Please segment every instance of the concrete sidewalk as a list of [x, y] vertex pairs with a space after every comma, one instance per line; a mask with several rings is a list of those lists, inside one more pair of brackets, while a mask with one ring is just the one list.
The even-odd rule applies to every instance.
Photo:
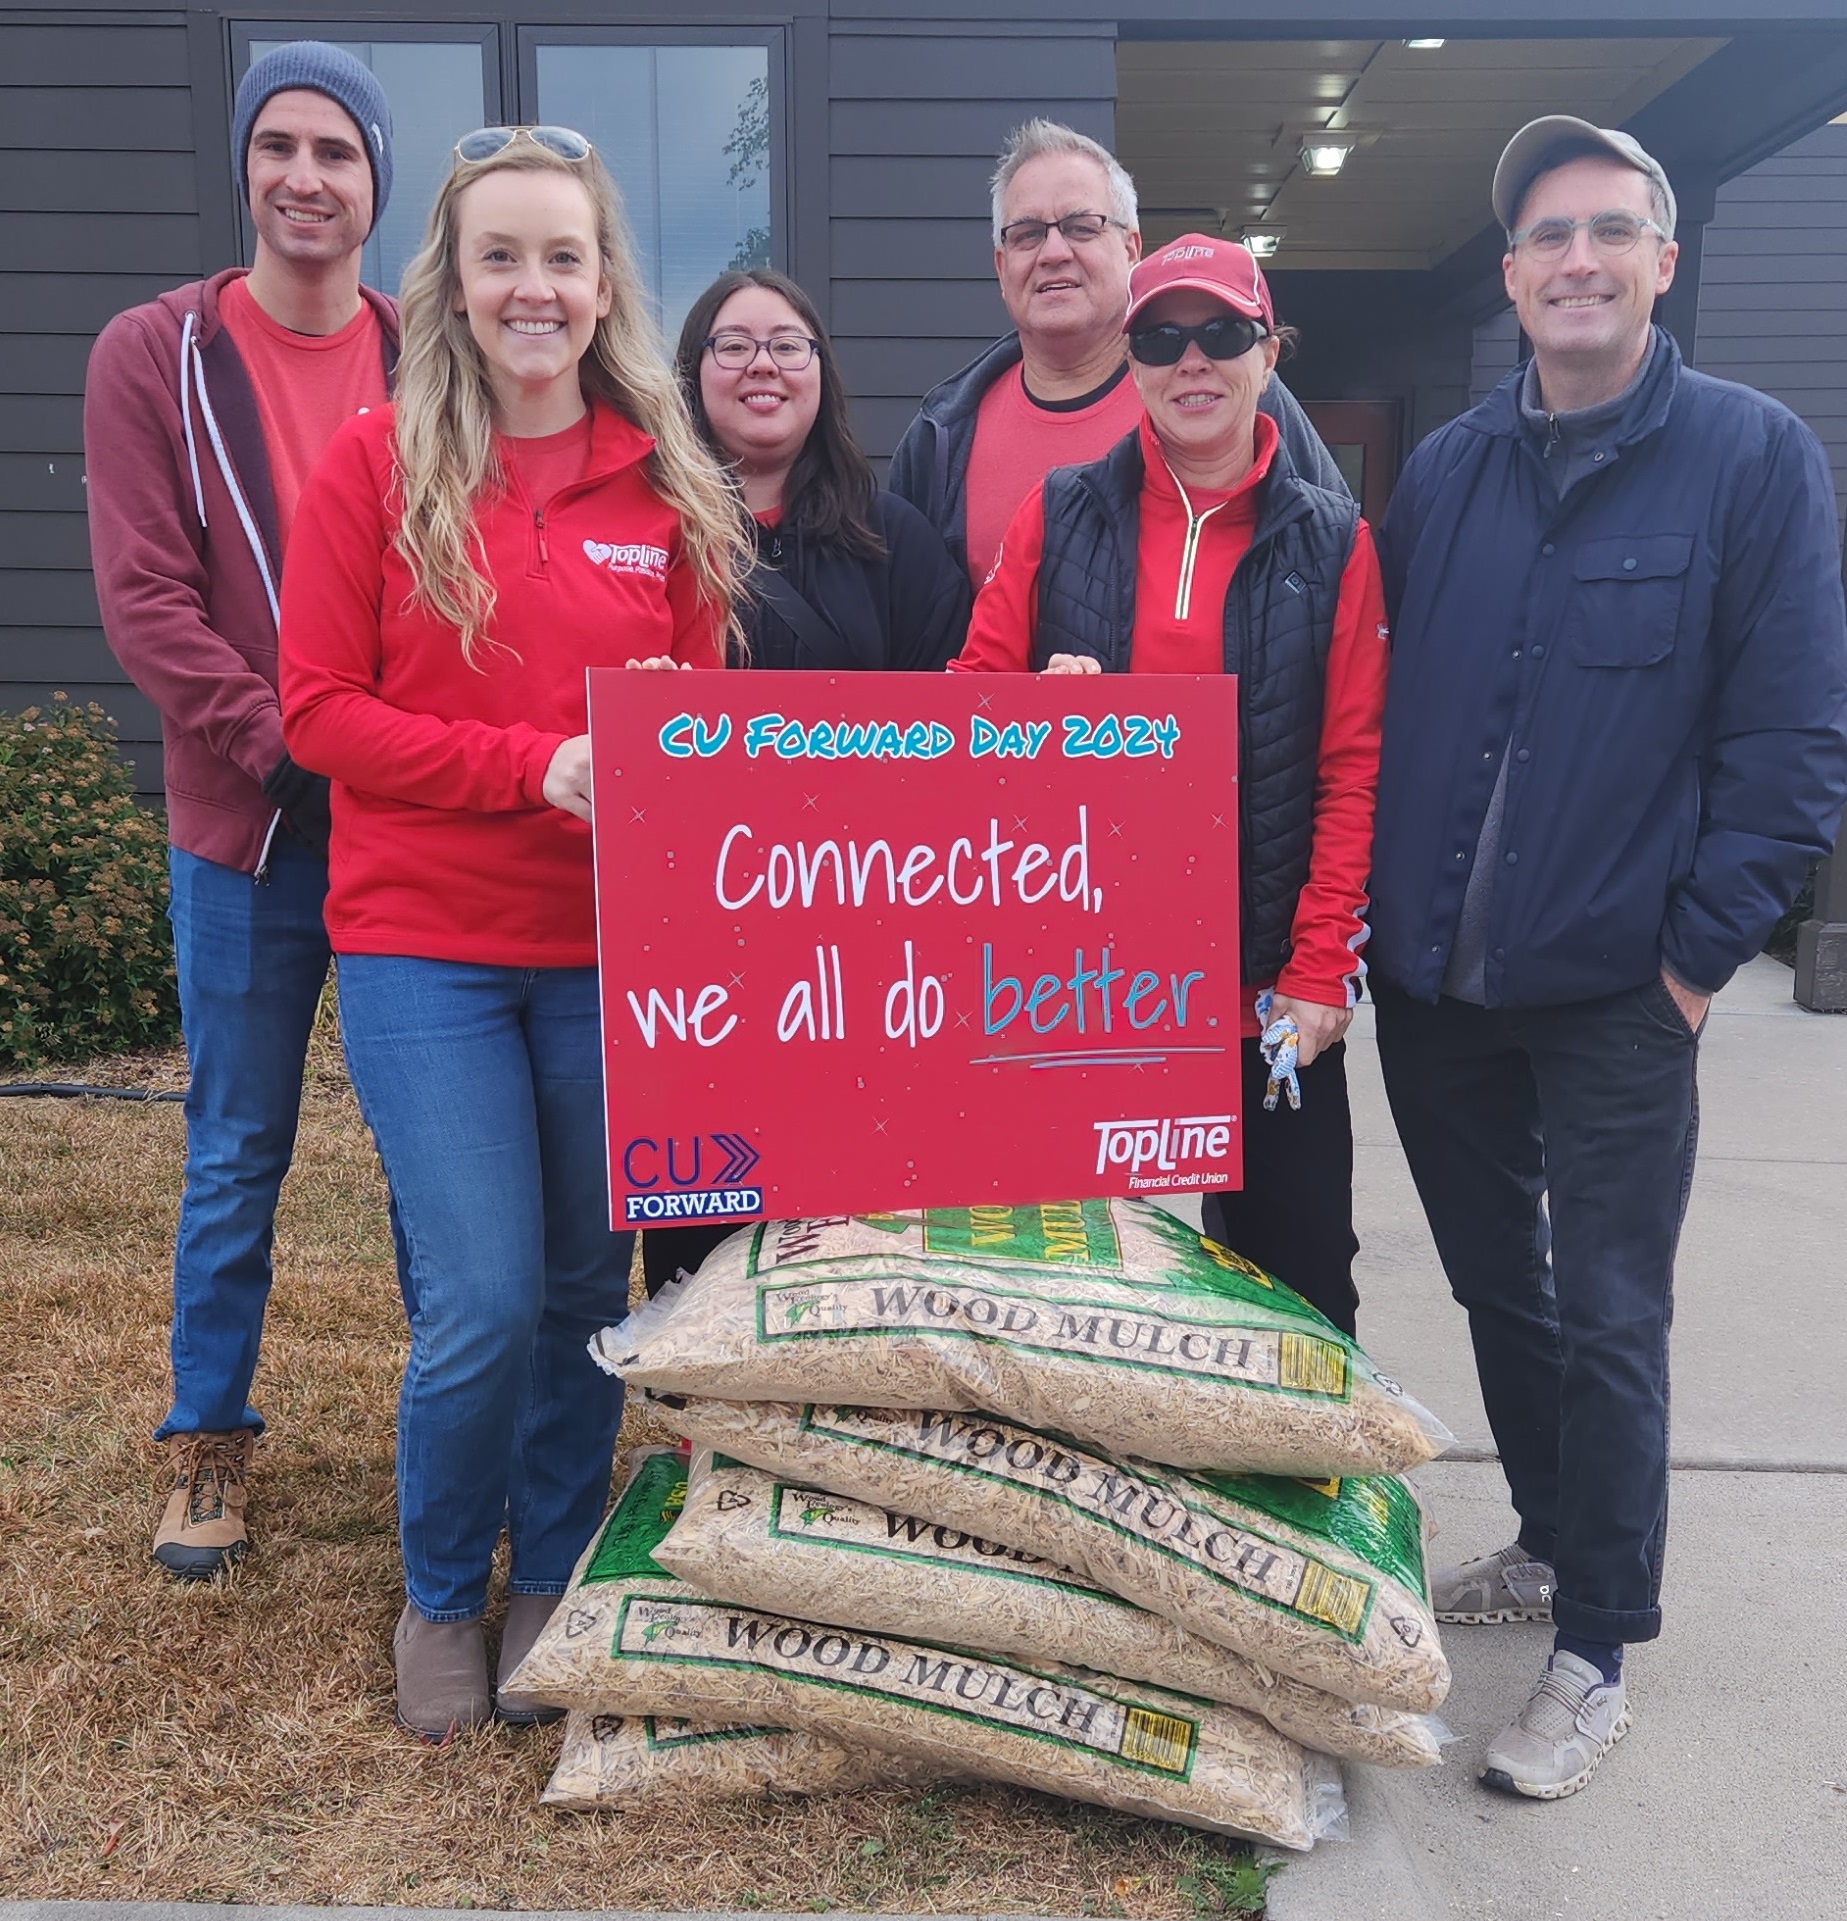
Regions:
[[[1270, 1921], [1497, 1921], [1568, 1915], [1580, 1921], [1838, 1921], [1847, 1916], [1847, 1320], [1847, 1018], [1808, 1015], [1792, 1003], [1790, 970], [1760, 958], [1716, 1002], [1701, 1054], [1702, 1146], [1678, 1266], [1674, 1344], [1674, 1507], [1664, 1588], [1665, 1636], [1629, 1657], [1635, 1725], [1584, 1794], [1551, 1806], [1490, 1795], [1474, 1781], [1482, 1749], [1521, 1703], [1551, 1644], [1545, 1627], [1447, 1630], [1456, 1683], [1444, 1715], [1460, 1738], [1442, 1770], [1415, 1776], [1349, 1767], [1352, 1841], [1288, 1861], [1271, 1886]], [[1456, 1429], [1459, 1452], [1418, 1475], [1440, 1528], [1435, 1554], [1457, 1560], [1506, 1543], [1515, 1527], [1483, 1416], [1462, 1313], [1450, 1300], [1384, 1104], [1367, 1009], [1352, 1038], [1363, 1336], [1380, 1362]]]

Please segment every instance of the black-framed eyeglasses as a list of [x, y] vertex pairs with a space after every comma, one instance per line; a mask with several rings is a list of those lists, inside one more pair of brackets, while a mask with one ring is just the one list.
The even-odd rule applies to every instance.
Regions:
[[1006, 251], [1018, 254], [1034, 253], [1042, 247], [1054, 226], [1069, 245], [1078, 246], [1094, 243], [1112, 226], [1128, 231], [1125, 224], [1107, 215], [1092, 211], [1075, 211], [1053, 222], [1034, 219], [1022, 219], [1011, 222], [999, 229], [999, 241]]
[[702, 344], [718, 365], [730, 369], [743, 369], [752, 364], [760, 351], [767, 351], [776, 367], [786, 371], [799, 371], [812, 364], [820, 343], [810, 337], [789, 333], [775, 334], [763, 340], [743, 332], [724, 331], [708, 337]]
[[1210, 360], [1225, 361], [1240, 358], [1270, 332], [1260, 321], [1241, 316], [1227, 314], [1188, 328], [1170, 322], [1130, 332], [1128, 341], [1130, 354], [1145, 366], [1173, 366], [1181, 360], [1190, 344], [1197, 344]]
[[494, 157], [522, 139], [527, 140], [559, 158], [574, 164], [586, 160], [593, 151], [592, 142], [572, 128], [552, 125], [483, 127], [465, 135], [454, 145], [456, 158], [468, 162], [480, 162]]
[[1558, 259], [1568, 251], [1578, 230], [1588, 230], [1596, 251], [1615, 256], [1633, 251], [1645, 231], [1654, 233], [1664, 241], [1669, 237], [1664, 228], [1652, 220], [1618, 208], [1585, 219], [1567, 220], [1561, 217], [1542, 219], [1508, 235], [1509, 250], [1524, 247], [1537, 258]]

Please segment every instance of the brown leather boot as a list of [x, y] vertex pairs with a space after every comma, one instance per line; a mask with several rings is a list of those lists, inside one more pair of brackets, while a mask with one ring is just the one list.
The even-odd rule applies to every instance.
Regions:
[[487, 1680], [484, 1630], [481, 1618], [448, 1624], [428, 1621], [407, 1601], [396, 1627], [393, 1642], [396, 1677], [396, 1718], [399, 1725], [430, 1743], [441, 1744], [458, 1731], [481, 1725], [493, 1716]]
[[500, 1720], [511, 1725], [539, 1725], [558, 1721], [566, 1710], [507, 1690], [507, 1684], [536, 1641], [558, 1604], [559, 1596], [515, 1593], [510, 1596], [496, 1667], [495, 1713]]
[[178, 1433], [168, 1439], [172, 1482], [151, 1551], [153, 1559], [178, 1579], [210, 1580], [243, 1559], [249, 1544], [245, 1515], [249, 1458], [256, 1442], [254, 1429], [244, 1428], [227, 1432]]

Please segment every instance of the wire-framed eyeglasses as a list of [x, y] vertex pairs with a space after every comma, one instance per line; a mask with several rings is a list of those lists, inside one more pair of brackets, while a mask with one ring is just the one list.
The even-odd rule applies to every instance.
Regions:
[[455, 145], [454, 152], [459, 161], [478, 162], [491, 159], [519, 141], [526, 140], [559, 158], [574, 164], [587, 160], [593, 151], [592, 143], [575, 129], [553, 125], [530, 126], [489, 126], [465, 134]]
[[1569, 221], [1561, 217], [1542, 219], [1508, 235], [1509, 250], [1523, 247], [1540, 260], [1561, 258], [1569, 249], [1578, 231], [1587, 229], [1597, 252], [1614, 255], [1632, 252], [1644, 232], [1652, 232], [1664, 241], [1670, 236], [1657, 222], [1620, 208], [1583, 219]]
[[1080, 246], [1095, 243], [1111, 226], [1127, 231], [1125, 224], [1107, 215], [1093, 211], [1075, 211], [1053, 222], [1036, 219], [1021, 219], [1009, 223], [999, 230], [1000, 245], [1008, 252], [1023, 255], [1037, 252], [1044, 244], [1054, 227], [1069, 245]]

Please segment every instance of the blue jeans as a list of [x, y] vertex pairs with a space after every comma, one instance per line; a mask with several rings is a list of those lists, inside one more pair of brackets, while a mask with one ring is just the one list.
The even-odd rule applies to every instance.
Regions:
[[249, 1399], [272, 1276], [271, 1257], [276, 1201], [294, 1146], [307, 1042], [330, 959], [322, 912], [327, 880], [325, 863], [279, 833], [264, 880], [175, 849], [170, 850], [171, 921], [190, 1081], [186, 1103], [187, 1161], [174, 1260], [174, 1310], [171, 1339], [175, 1400], [155, 1436], [264, 1426]]
[[512, 1592], [559, 1594], [604, 1511], [622, 1405], [622, 1385], [591, 1362], [586, 1345], [599, 1329], [625, 1316], [633, 1234], [610, 1231], [595, 969], [521, 969], [402, 957], [344, 954], [338, 962], [343, 1036], [353, 1084], [387, 1172], [408, 1251], [411, 1351], [399, 1399], [397, 1466], [400, 1535], [409, 1600], [427, 1620], [459, 1622], [483, 1613], [493, 1549], [503, 1525], [510, 1536]]
[[1660, 980], [1598, 1000], [1541, 1008], [1485, 1008], [1446, 998], [1430, 1006], [1373, 976], [1378, 1049], [1395, 1123], [1454, 1296], [1467, 1310], [1483, 1399], [1528, 1554], [1555, 1564], [1554, 1624], [1584, 1641], [1622, 1644], [1656, 1637], [1668, 1494], [1669, 1339], [1674, 1255], [1691, 1183], [1697, 1135], [1696, 1039]]

